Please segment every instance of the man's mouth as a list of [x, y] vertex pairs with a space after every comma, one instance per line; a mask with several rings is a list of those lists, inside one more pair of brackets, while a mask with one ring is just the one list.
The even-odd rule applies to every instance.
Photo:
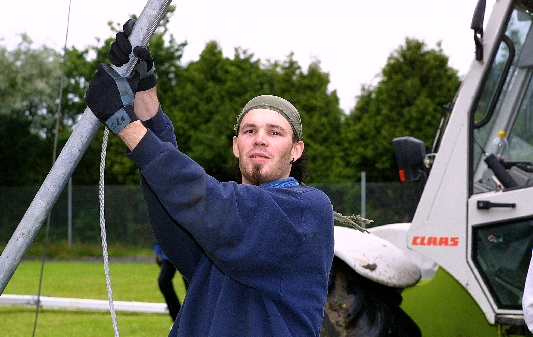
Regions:
[[267, 155], [259, 153], [254, 153], [250, 155], [250, 158], [255, 159], [269, 159], [269, 157]]
[[249, 156], [250, 160], [252, 163], [261, 164], [261, 165], [265, 163], [266, 161], [270, 159], [267, 155], [262, 154], [258, 153], [254, 153]]

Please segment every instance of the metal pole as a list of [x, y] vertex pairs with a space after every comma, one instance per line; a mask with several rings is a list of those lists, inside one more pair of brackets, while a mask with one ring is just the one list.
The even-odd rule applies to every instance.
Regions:
[[[86, 108], [81, 118], [33, 200], [20, 223], [0, 256], [0, 293], [1, 295], [15, 271], [32, 241], [41, 227], [43, 222], [53, 207], [63, 189], [100, 126], [100, 123], [89, 108]], [[139, 17], [129, 39], [133, 46], [146, 46], [150, 38], [170, 4], [172, 0], [149, 0]], [[135, 58], [129, 63], [117, 69], [120, 75], [126, 76], [130, 73], [136, 62]]]
[[[361, 217], [366, 218], [366, 173], [364, 170], [361, 174]], [[363, 222], [363, 228], [367, 227], [366, 226]]]

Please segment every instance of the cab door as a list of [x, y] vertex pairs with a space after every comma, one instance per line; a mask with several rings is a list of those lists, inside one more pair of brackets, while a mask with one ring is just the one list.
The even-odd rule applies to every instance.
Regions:
[[[485, 77], [483, 86], [478, 95], [478, 100], [471, 112], [469, 149], [470, 165], [470, 185], [467, 216], [468, 228], [468, 254], [467, 258], [475, 276], [489, 300], [493, 312], [497, 313], [496, 322], [506, 323], [505, 317], [521, 313], [521, 300], [533, 242], [533, 66], [533, 36], [531, 11], [522, 2], [518, 1], [500, 38], [499, 49], [492, 59], [492, 64]], [[501, 130], [505, 132], [509, 147], [505, 160], [486, 159], [491, 155], [491, 142]]]

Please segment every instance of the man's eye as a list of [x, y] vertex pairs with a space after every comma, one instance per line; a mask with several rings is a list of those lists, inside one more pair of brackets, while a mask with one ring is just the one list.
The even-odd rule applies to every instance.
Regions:
[[255, 131], [252, 129], [247, 129], [242, 132], [244, 133], [246, 134], [247, 133], [252, 133]]
[[280, 135], [280, 132], [276, 131], [272, 131], [272, 133], [271, 131], [272, 135]]

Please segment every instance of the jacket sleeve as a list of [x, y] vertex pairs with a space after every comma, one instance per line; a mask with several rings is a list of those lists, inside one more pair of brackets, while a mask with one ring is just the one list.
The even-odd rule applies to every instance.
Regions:
[[153, 192], [146, 183], [142, 177], [142, 189], [147, 208], [150, 225], [153, 233], [161, 250], [169, 261], [177, 268], [186, 280], [191, 281], [199, 261], [203, 255], [201, 249], [196, 242], [187, 231], [182, 228], [165, 210]]
[[153, 132], [161, 141], [170, 143], [177, 148], [177, 143], [175, 135], [173, 126], [168, 116], [164, 114], [160, 105], [157, 114], [149, 120], [142, 122], [144, 126]]
[[[201, 249], [189, 233], [184, 229], [168, 214], [159, 200], [147, 183], [141, 173], [141, 184], [143, 194], [147, 208], [150, 225], [159, 246], [159, 251], [164, 254], [186, 279], [190, 281], [196, 269], [198, 263], [203, 254]], [[172, 146], [177, 147], [177, 144], [172, 123], [159, 107], [157, 114], [151, 119], [142, 123], [163, 142], [170, 144]]]

